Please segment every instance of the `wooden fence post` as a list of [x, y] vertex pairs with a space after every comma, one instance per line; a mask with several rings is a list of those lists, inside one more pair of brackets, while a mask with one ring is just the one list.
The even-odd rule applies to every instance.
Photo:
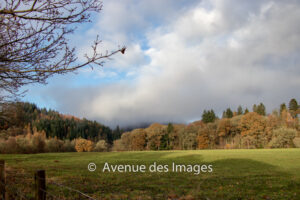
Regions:
[[37, 172], [36, 170], [35, 177], [35, 200], [46, 200], [46, 181], [45, 170], [38, 170]]
[[0, 160], [0, 196], [1, 194], [0, 198], [1, 200], [5, 200], [5, 191], [6, 193], [5, 188], [6, 181], [5, 176], [5, 162], [4, 160]]

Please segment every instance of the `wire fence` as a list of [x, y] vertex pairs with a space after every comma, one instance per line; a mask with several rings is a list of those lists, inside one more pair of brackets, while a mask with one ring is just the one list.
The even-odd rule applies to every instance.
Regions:
[[[65, 200], [69, 199], [76, 200], [98, 200], [98, 199], [90, 196], [81, 191], [57, 182], [52, 180], [50, 181], [46, 178], [44, 170], [39, 170], [35, 172], [34, 180], [35, 180], [33, 185], [28, 182], [33, 182], [33, 177], [27, 174], [21, 173], [13, 169], [5, 170], [5, 162], [0, 160], [0, 200]], [[22, 187], [26, 187], [25, 186], [29, 186], [29, 191], [27, 187], [27, 191], [22, 190]], [[39, 176], [41, 171], [44, 176]], [[64, 194], [68, 194], [67, 196]]]
[[62, 189], [68, 190], [68, 191], [77, 193], [79, 197], [90, 200], [96, 200], [95, 198], [91, 197], [88, 195], [80, 191], [64, 185], [62, 184], [57, 183], [53, 181], [51, 181], [50, 184], [55, 185], [61, 188]]
[[[5, 169], [5, 164], [2, 164], [0, 159], [0, 200], [72, 200], [101, 200], [101, 197], [94, 197], [89, 195], [82, 191], [65, 184], [58, 181], [54, 181], [55, 178], [47, 176], [44, 170], [44, 178], [38, 175], [41, 170], [35, 171], [34, 176], [31, 170], [29, 173], [28, 171], [13, 169], [11, 168]], [[158, 196], [156, 191], [151, 187], [147, 187], [147, 190], [150, 191], [150, 199], [170, 199], [165, 191]], [[132, 199], [128, 196], [124, 197], [116, 191], [114, 194], [115, 196], [107, 197], [110, 199]], [[43, 185], [45, 187], [36, 187], [39, 185]], [[142, 197], [137, 199], [144, 199]], [[4, 192], [5, 196], [2, 195]]]
[[[61, 193], [65, 193], [66, 191], [73, 194], [72, 196], [78, 197], [75, 199], [86, 200], [97, 200], [97, 199], [90, 196], [79, 190], [73, 188], [54, 181], [48, 181], [47, 184], [49, 186], [56, 186], [60, 191], [59, 193], [55, 194], [49, 192], [49, 190], [45, 190], [41, 189], [45, 193], [50, 195], [50, 197], [52, 197], [56, 199], [62, 200], [65, 198], [61, 196]], [[46, 180], [48, 179], [44, 178], [37, 177], [37, 179], [41, 180], [46, 182]], [[74, 199], [73, 197], [72, 199]]]

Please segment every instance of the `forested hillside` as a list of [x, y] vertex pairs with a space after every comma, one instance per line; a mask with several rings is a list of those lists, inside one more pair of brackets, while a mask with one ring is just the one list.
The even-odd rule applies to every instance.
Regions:
[[73, 116], [60, 114], [59, 112], [53, 110], [41, 109], [36, 106], [37, 105], [30, 103], [18, 102], [16, 103], [2, 104], [1, 107], [0, 130], [0, 134], [1, 138], [7, 139], [8, 137], [21, 135], [32, 134], [36, 131], [37, 132], [44, 132], [47, 138], [55, 138], [63, 140], [72, 140], [78, 138], [83, 138], [88, 139], [93, 141], [104, 140], [109, 144], [112, 144], [113, 140], [120, 138], [121, 132], [118, 127], [114, 132], [108, 127], [101, 124], [95, 121], [91, 121], [84, 118], [80, 119]]
[[228, 108], [224, 111], [221, 120], [217, 117], [213, 109], [204, 111], [202, 115], [202, 120], [187, 125], [181, 124], [172, 124], [164, 125], [156, 123], [144, 129], [138, 129], [122, 134], [121, 139], [114, 141], [114, 150], [144, 150], [199, 149], [242, 148], [277, 148], [300, 147], [299, 122], [297, 115], [299, 111], [297, 100], [293, 99], [289, 103], [288, 107], [283, 102], [278, 110], [274, 110], [271, 114], [266, 115], [266, 108], [263, 103], [253, 106], [252, 112], [239, 106], [235, 112]]

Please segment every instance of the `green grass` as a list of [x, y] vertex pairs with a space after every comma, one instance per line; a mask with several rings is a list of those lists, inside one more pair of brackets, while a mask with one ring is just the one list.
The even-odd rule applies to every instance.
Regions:
[[[256, 150], [202, 150], [196, 151], [122, 152], [96, 153], [57, 153], [41, 154], [19, 155], [0, 155], [0, 159], [6, 160], [7, 166], [7, 175], [8, 183], [14, 182], [24, 191], [29, 194], [32, 189], [34, 171], [40, 169], [46, 169], [48, 187], [48, 191], [66, 196], [72, 200], [74, 193], [70, 193], [66, 190], [62, 190], [58, 187], [50, 184], [51, 180], [82, 191], [94, 197], [101, 199], [222, 199], [300, 199], [300, 149], [258, 149]], [[163, 173], [114, 173], [102, 172], [101, 170], [105, 162], [112, 164], [136, 164], [148, 166], [154, 162], [158, 164], [169, 165], [171, 170], [171, 163], [182, 164], [213, 164], [213, 173], [202, 173], [198, 175], [191, 173], [177, 173], [173, 172]], [[87, 167], [89, 162], [94, 162], [97, 166], [96, 172], [88, 172]]]

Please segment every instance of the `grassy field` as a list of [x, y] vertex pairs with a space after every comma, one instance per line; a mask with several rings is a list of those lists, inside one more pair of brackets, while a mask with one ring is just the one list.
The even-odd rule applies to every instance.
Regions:
[[[100, 199], [277, 199], [300, 199], [300, 149], [260, 149], [258, 150], [210, 150], [188, 151], [130, 152], [84, 153], [58, 153], [22, 155], [0, 155], [0, 159], [6, 160], [7, 166], [7, 175], [8, 183], [14, 183], [29, 196], [32, 189], [34, 171], [38, 169], [46, 169], [48, 192], [63, 195], [70, 199], [74, 199], [74, 194], [49, 183], [54, 182], [72, 187]], [[101, 172], [105, 162], [112, 164], [129, 164], [149, 166], [153, 163], [168, 165], [170, 170], [173, 161], [177, 164], [205, 164], [213, 166], [213, 172], [196, 175], [188, 172], [172, 172], [162, 173], [145, 171], [145, 173], [125, 173]], [[90, 162], [96, 163], [97, 167], [96, 171], [90, 173], [87, 168]]]

